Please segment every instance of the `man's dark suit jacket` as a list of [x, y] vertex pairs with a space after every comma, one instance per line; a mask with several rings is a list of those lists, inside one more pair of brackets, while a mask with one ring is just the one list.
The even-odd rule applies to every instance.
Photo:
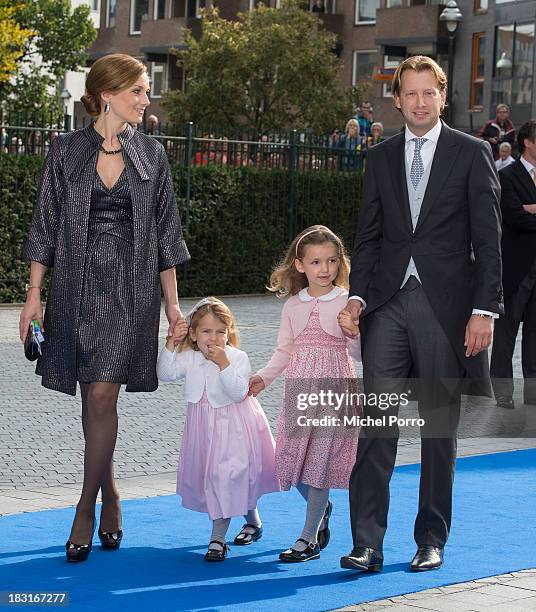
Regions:
[[487, 354], [483, 352], [473, 358], [466, 358], [464, 345], [465, 329], [473, 308], [498, 313], [503, 313], [503, 299], [501, 281], [501, 242], [500, 187], [497, 173], [488, 143], [450, 128], [443, 124], [436, 148], [429, 178], [417, 226], [413, 232], [407, 189], [405, 162], [405, 131], [370, 149], [368, 155], [356, 242], [351, 262], [350, 295], [358, 295], [367, 302], [363, 323], [363, 340], [366, 350], [366, 318], [395, 295], [401, 286], [411, 255], [414, 260], [427, 298], [469, 377], [482, 380], [489, 377]]
[[522, 204], [536, 204], [536, 187], [532, 179], [521, 161], [517, 161], [500, 171], [499, 175], [502, 192], [501, 197], [501, 205], [503, 224], [502, 251], [503, 255], [503, 281], [505, 298], [511, 296], [517, 289], [536, 260], [536, 216], [524, 211]]

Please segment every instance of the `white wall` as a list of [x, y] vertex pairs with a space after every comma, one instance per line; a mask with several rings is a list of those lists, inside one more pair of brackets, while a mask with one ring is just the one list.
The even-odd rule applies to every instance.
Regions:
[[[85, 90], [85, 78], [89, 69], [83, 68], [79, 72], [67, 71], [65, 75], [65, 83], [64, 87], [70, 92], [71, 97], [67, 105], [67, 113], [72, 116], [74, 115], [74, 103], [79, 101]], [[74, 9], [82, 5], [89, 5], [91, 9], [91, 17], [94, 26], [97, 30], [100, 25], [100, 11], [105, 9], [106, 0], [71, 0], [71, 5]]]
[[71, 5], [73, 9], [85, 4], [90, 6], [91, 10], [91, 19], [92, 17], [94, 27], [98, 29], [100, 25], [100, 18], [101, 6], [103, 11], [107, 0], [71, 0]]

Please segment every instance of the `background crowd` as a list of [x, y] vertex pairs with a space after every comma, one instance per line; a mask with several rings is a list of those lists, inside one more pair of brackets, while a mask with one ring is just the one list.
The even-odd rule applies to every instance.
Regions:
[[[342, 130], [338, 127], [328, 136], [316, 141], [308, 155], [301, 154], [297, 160], [298, 169], [336, 170], [351, 172], [363, 172], [367, 150], [385, 140], [383, 122], [375, 120], [373, 107], [370, 101], [364, 100]], [[205, 132], [198, 139], [191, 161], [192, 165], [253, 166], [263, 168], [288, 168], [288, 140], [274, 139], [272, 135], [263, 134], [254, 141], [232, 140], [225, 136], [217, 137], [212, 132]], [[514, 162], [519, 156], [516, 143], [516, 131], [510, 115], [510, 108], [505, 104], [499, 104], [496, 108], [495, 116], [483, 125], [477, 136], [490, 143], [498, 171]], [[0, 127], [0, 146], [3, 153], [25, 153], [46, 155], [58, 132], [54, 129], [31, 129], [25, 134], [10, 135], [5, 128]], [[177, 145], [171, 137], [167, 136], [158, 117], [152, 113], [147, 119], [143, 132], [161, 138], [171, 158]], [[325, 149], [320, 154], [319, 148]], [[307, 146], [303, 141], [299, 144]]]

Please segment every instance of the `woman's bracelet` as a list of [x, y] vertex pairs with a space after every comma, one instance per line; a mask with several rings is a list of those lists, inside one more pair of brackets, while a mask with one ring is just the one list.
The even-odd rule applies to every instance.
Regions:
[[41, 286], [37, 285], [27, 284], [25, 286], [25, 291], [27, 292], [31, 289], [41, 289]]

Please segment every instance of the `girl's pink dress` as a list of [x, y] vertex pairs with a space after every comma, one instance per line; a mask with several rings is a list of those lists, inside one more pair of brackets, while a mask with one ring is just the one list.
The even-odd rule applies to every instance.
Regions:
[[274, 459], [274, 441], [264, 412], [256, 399], [248, 396], [241, 402], [215, 408], [208, 402], [206, 390], [198, 403], [188, 403], [186, 420], [181, 444], [176, 491], [182, 496], [182, 505], [188, 509], [208, 513], [211, 520], [243, 515], [257, 506], [257, 500], [264, 494], [280, 490], [275, 472]]
[[[332, 336], [321, 328], [317, 302], [312, 310], [305, 328], [294, 340], [294, 349], [286, 370], [285, 394], [280, 414], [276, 446], [276, 470], [282, 490], [287, 490], [301, 482], [319, 488], [348, 488], [349, 478], [356, 458], [358, 430], [355, 428], [347, 429], [343, 425], [318, 428], [314, 427], [294, 427], [297, 414], [295, 397], [302, 385], [304, 393], [308, 393], [315, 386], [310, 384], [310, 379], [323, 379], [318, 382], [328, 379], [355, 379], [355, 371], [347, 349], [347, 342], [345, 338]], [[324, 409], [315, 413], [338, 416], [333, 409]], [[309, 409], [302, 412], [306, 416], [313, 415]], [[292, 385], [291, 401], [287, 392]], [[342, 384], [339, 390], [346, 386]]]

